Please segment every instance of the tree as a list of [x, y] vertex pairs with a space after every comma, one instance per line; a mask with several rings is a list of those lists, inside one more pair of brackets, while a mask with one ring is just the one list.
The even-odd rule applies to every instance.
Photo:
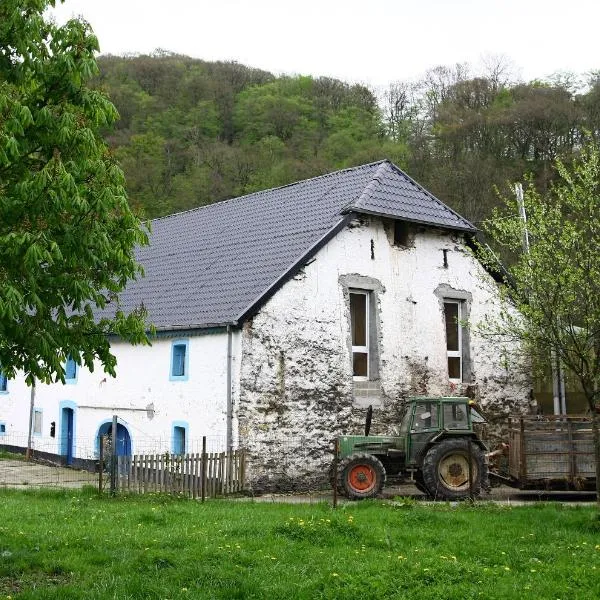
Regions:
[[[527, 217], [527, 228], [519, 217], [515, 199], [505, 199], [506, 211], [497, 211], [484, 228], [500, 246], [514, 255], [514, 262], [508, 269], [505, 291], [507, 302], [519, 312], [507, 309], [498, 322], [484, 325], [485, 332], [521, 341], [533, 360], [547, 363], [551, 348], [560, 361], [578, 380], [584, 393], [592, 416], [595, 451], [598, 500], [600, 505], [600, 186], [600, 151], [597, 145], [589, 141], [570, 167], [556, 161], [559, 178], [548, 193], [541, 195], [530, 185], [524, 199]], [[528, 235], [529, 251], [522, 251], [524, 235]]]
[[133, 343], [148, 343], [143, 309], [127, 315], [118, 309], [118, 295], [128, 282], [142, 272], [133, 257], [134, 247], [148, 243], [147, 231], [128, 206], [122, 172], [98, 133], [118, 118], [115, 108], [101, 93], [86, 86], [86, 82], [98, 72], [95, 57], [99, 45], [88, 24], [75, 19], [60, 27], [44, 17], [44, 12], [56, 0], [3, 0], [0, 4], [0, 367], [10, 379], [18, 369], [24, 371], [29, 384], [36, 379], [46, 382], [64, 379], [64, 363], [68, 356], [93, 371], [95, 358], [100, 361], [106, 372], [114, 376], [116, 360], [111, 353], [107, 334], [114, 334]]

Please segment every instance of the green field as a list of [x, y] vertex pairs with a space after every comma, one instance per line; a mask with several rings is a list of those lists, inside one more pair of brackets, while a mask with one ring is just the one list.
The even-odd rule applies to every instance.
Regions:
[[99, 498], [92, 492], [21, 492], [0, 489], [0, 598], [172, 599], [193, 598], [263, 598], [434, 599], [499, 598], [600, 599], [600, 520], [594, 508], [547, 505], [516, 507], [488, 505], [420, 505], [410, 500], [345, 504], [335, 511], [325, 504], [279, 504], [229, 500], [201, 503], [158, 496], [151, 497]]

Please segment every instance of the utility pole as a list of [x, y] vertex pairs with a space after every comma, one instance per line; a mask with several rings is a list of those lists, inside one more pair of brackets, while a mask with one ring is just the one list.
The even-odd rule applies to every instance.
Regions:
[[[553, 391], [553, 407], [555, 415], [566, 414], [566, 399], [564, 379], [564, 374], [560, 360], [556, 355], [555, 349], [551, 349], [551, 368]], [[519, 211], [519, 215], [523, 222], [523, 236], [522, 240], [523, 250], [526, 255], [529, 255], [530, 249], [526, 214], [522, 184], [517, 182], [515, 185], [515, 193]]]

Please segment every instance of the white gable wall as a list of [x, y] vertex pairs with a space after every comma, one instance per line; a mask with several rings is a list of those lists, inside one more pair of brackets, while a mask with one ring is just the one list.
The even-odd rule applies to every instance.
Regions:
[[[499, 348], [471, 332], [469, 343], [471, 366], [468, 380], [455, 387], [448, 378], [443, 298], [447, 293], [466, 298], [473, 324], [499, 310], [496, 285], [457, 236], [422, 227], [415, 235], [413, 248], [393, 247], [393, 228], [376, 218], [364, 218], [348, 227], [322, 248], [302, 272], [284, 285], [244, 329], [240, 408], [240, 433], [243, 443], [254, 444], [266, 463], [270, 462], [269, 447], [276, 448], [275, 438], [287, 440], [291, 453], [301, 460], [280, 461], [291, 477], [325, 468], [330, 459], [331, 440], [339, 433], [360, 433], [366, 404], [374, 404], [373, 432], [389, 432], [389, 426], [398, 422], [407, 395], [458, 395], [468, 391], [478, 397], [485, 408], [501, 413], [528, 409], [530, 382], [520, 369], [505, 369]], [[371, 297], [377, 300], [378, 380], [354, 389], [352, 375], [348, 286], [360, 288], [362, 282], [373, 290]], [[444, 264], [443, 249], [447, 251], [447, 268]]]

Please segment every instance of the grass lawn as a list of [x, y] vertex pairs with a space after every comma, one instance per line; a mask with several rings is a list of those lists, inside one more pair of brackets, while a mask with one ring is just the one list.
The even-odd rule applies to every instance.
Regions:
[[264, 598], [433, 599], [501, 598], [600, 599], [600, 520], [593, 508], [546, 505], [515, 507], [484, 505], [417, 505], [413, 501], [353, 503], [333, 510], [326, 505], [283, 504], [224, 501], [197, 502], [158, 496], [150, 497], [99, 498], [92, 492], [21, 491], [0, 490], [0, 598], [39, 599], [71, 598], [102, 599]]

